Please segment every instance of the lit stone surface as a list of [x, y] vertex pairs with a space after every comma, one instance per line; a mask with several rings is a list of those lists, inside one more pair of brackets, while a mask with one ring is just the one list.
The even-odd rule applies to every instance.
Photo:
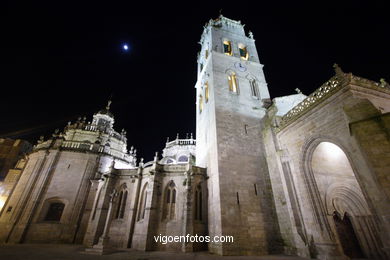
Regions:
[[[258, 255], [283, 254], [322, 259], [370, 258], [375, 259], [390, 259], [390, 116], [390, 86], [383, 80], [376, 82], [345, 73], [336, 64], [335, 76], [307, 96], [299, 93], [271, 100], [252, 34], [246, 36], [242, 23], [221, 16], [206, 23], [200, 42], [201, 50], [198, 56], [198, 78], [196, 84], [196, 141], [192, 135], [166, 142], [161, 159], [157, 153], [152, 161], [137, 160], [135, 148], [127, 149], [126, 131], [116, 132], [109, 102], [106, 108], [95, 114], [91, 124], [84, 118], [67, 125], [62, 133], [56, 131], [51, 138], [39, 140], [30, 154], [9, 171], [2, 187], [7, 200], [0, 212], [0, 243], [84, 243], [88, 253], [103, 254], [116, 249], [130, 248], [138, 250], [188, 252], [205, 250], [220, 255]], [[160, 234], [174, 236], [187, 235], [234, 236], [234, 243], [156, 243], [153, 237]]]

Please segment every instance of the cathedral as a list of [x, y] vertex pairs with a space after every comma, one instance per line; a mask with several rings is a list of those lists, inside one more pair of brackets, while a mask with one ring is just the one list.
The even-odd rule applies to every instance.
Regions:
[[[30, 153], [17, 164], [19, 171], [9, 171], [6, 201], [0, 212], [0, 243], [73, 243], [86, 245], [86, 252], [102, 254], [117, 249], [153, 250], [186, 252], [205, 251], [220, 255], [260, 255], [281, 254], [320, 259], [340, 259], [361, 258], [390, 259], [390, 85], [383, 79], [376, 82], [344, 72], [335, 64], [334, 76], [308, 96], [301, 93], [271, 99], [252, 33], [246, 33], [242, 22], [229, 19], [221, 15], [205, 24], [200, 43], [196, 88], [196, 135], [167, 141], [161, 157], [157, 152], [153, 161], [144, 162], [133, 147], [128, 150], [126, 131], [117, 132], [114, 127], [114, 116], [110, 110], [111, 101], [89, 121], [85, 117], [68, 123], [62, 131], [56, 130], [49, 139], [40, 138]], [[187, 242], [158, 243], [156, 236], [188, 236], [232, 236], [235, 242]]]

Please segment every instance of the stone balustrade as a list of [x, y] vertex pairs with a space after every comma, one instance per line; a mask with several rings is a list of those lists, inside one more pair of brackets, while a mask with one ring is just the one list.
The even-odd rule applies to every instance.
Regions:
[[196, 140], [194, 139], [177, 139], [170, 142], [167, 142], [166, 147], [167, 148], [171, 147], [175, 145], [196, 145]]
[[293, 108], [286, 114], [282, 118], [279, 125], [279, 130], [281, 130], [294, 121], [302, 115], [313, 108], [321, 102], [329, 97], [344, 86], [351, 85], [372, 89], [390, 94], [390, 87], [384, 80], [380, 83], [359, 77], [356, 76], [351, 73], [343, 73], [341, 72], [326, 82], [320, 87], [317, 89], [305, 99]]

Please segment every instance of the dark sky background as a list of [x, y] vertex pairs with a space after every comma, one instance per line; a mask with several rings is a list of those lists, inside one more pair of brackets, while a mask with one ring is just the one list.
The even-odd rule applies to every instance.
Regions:
[[[314, 1], [310, 4], [297, 1], [240, 1], [234, 2], [220, 1], [213, 3], [188, 1], [178, 4], [127, 1], [120, 3], [108, 1], [100, 5], [98, 1], [88, 4], [72, 4], [66, 1], [58, 1], [8, 4], [1, 8], [0, 75], [1, 102], [0, 136], [26, 139], [34, 143], [40, 135], [49, 136], [57, 128], [63, 129], [67, 122], [85, 114], [90, 121], [92, 115], [105, 106], [109, 96], [113, 94], [112, 110], [115, 116], [115, 128], [118, 132], [123, 128], [127, 129], [128, 144], [135, 146], [146, 161], [151, 160], [155, 151], [161, 151], [168, 136], [173, 139], [179, 132], [183, 138], [187, 132], [195, 132], [195, 105], [196, 57], [200, 47], [198, 43], [205, 23], [211, 18], [218, 18], [220, 8], [225, 17], [242, 21], [254, 34], [258, 51], [272, 98], [295, 93], [294, 88], [299, 88], [308, 95], [333, 75], [332, 63], [337, 63], [347, 72], [377, 81], [382, 77], [390, 81], [390, 16], [384, 2], [356, 1], [339, 3]], [[121, 49], [124, 42], [131, 46], [127, 53]]]

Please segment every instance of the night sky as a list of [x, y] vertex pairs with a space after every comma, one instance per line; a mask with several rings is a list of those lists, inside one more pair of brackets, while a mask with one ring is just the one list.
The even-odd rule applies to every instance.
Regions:
[[[314, 1], [310, 4], [297, 1], [279, 1], [255, 2], [257, 6], [248, 1], [220, 1], [216, 4], [197, 1], [186, 1], [181, 5], [164, 2], [158, 5], [148, 1], [143, 4], [134, 1], [100, 4], [96, 1], [88, 5], [72, 4], [67, 1], [52, 1], [45, 4], [40, 1], [30, 1], [34, 3], [4, 6], [1, 11], [0, 72], [1, 101], [0, 136], [26, 139], [34, 143], [41, 134], [47, 138], [57, 128], [62, 130], [68, 121], [84, 115], [91, 121], [92, 115], [105, 106], [109, 97], [113, 95], [112, 111], [115, 116], [115, 129], [119, 132], [124, 127], [127, 131], [128, 144], [137, 147], [139, 156], [151, 161], [155, 151], [161, 151], [168, 136], [173, 140], [178, 132], [184, 138], [186, 133], [195, 132], [195, 107], [196, 57], [200, 47], [198, 43], [205, 23], [211, 18], [217, 18], [221, 8], [223, 16], [240, 21], [253, 32], [261, 62], [263, 66], [271, 97], [293, 94], [295, 88], [301, 89], [304, 94], [309, 94], [333, 75], [332, 63], [338, 63], [344, 71], [376, 81], [383, 77], [390, 83], [390, 16], [384, 2], [356, 1], [338, 3]], [[126, 53], [122, 48], [124, 42], [130, 46]]]

